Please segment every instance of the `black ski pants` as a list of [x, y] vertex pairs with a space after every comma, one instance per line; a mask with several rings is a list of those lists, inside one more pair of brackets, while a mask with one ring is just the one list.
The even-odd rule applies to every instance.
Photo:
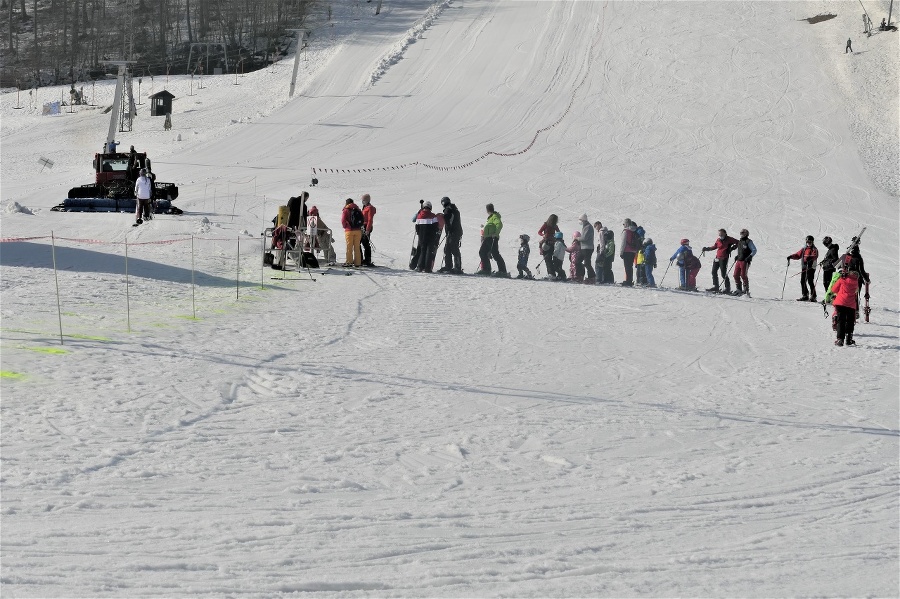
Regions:
[[826, 294], [831, 283], [832, 278], [835, 272], [835, 269], [823, 269], [823, 284]]
[[482, 241], [479, 252], [482, 265], [482, 269], [491, 271], [491, 259], [496, 260], [498, 272], [507, 272], [505, 262], [499, 252], [499, 237], [485, 237]]
[[369, 234], [363, 231], [361, 239], [362, 257], [362, 263], [367, 265], [371, 263], [371, 245], [370, 243]]
[[436, 243], [433, 235], [423, 236], [419, 235], [419, 245], [417, 251], [418, 260], [416, 266], [416, 270], [423, 272], [431, 272], [434, 261], [436, 250]]
[[856, 310], [852, 308], [843, 306], [835, 306], [837, 313], [837, 339], [852, 338], [854, 330], [856, 317]]
[[445, 240], [444, 257], [444, 268], [451, 269], [462, 270], [460, 249], [461, 241], [461, 236], [455, 235], [448, 235]]
[[718, 258], [714, 259], [712, 267], [712, 278], [713, 286], [717, 288], [719, 287], [719, 276], [721, 273], [721, 276], [724, 281], [724, 287], [726, 292], [730, 292], [731, 287], [729, 278], [728, 277], [728, 257], [720, 259]]
[[800, 275], [801, 279], [801, 288], [803, 297], [816, 298], [815, 281], [815, 276], [816, 266], [814, 262], [810, 265], [804, 265]]
[[561, 280], [567, 280], [567, 276], [563, 267], [563, 260], [556, 258], [551, 258], [553, 267], [552, 271], [552, 275], [554, 279]]
[[593, 268], [591, 259], [593, 254], [593, 248], [586, 248], [582, 247], [579, 256], [579, 260], [576, 264], [576, 277], [581, 280], [587, 272], [587, 278], [595, 278], [596, 274]]
[[636, 254], [635, 252], [623, 252], [621, 256], [623, 260], [625, 272], [625, 279], [624, 283], [627, 285], [634, 285], [633, 275], [634, 261]]
[[596, 273], [598, 282], [606, 284], [614, 283], [615, 280], [612, 268], [613, 261], [612, 257], [603, 256], [598, 259], [597, 265], [598, 269]]

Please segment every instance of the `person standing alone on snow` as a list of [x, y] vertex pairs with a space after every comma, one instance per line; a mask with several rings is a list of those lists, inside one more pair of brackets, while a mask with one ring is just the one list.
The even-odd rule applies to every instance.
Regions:
[[135, 183], [134, 191], [137, 200], [136, 209], [136, 225], [143, 223], [142, 216], [147, 219], [151, 218], [152, 189], [153, 187], [152, 180], [149, 175], [146, 168], [141, 168], [139, 176]]
[[749, 294], [749, 289], [748, 270], [752, 259], [755, 255], [757, 251], [754, 243], [749, 237], [749, 233], [747, 229], [741, 229], [735, 259], [734, 270], [733, 277], [734, 277], [736, 289], [733, 295]]
[[800, 260], [802, 268], [800, 283], [801, 281], [802, 297], [796, 301], [816, 301], [816, 292], [814, 284], [814, 278], [818, 256], [818, 250], [814, 244], [814, 239], [812, 235], [807, 235], [805, 242], [805, 247], [790, 255], [787, 258], [789, 266], [791, 260]]
[[495, 211], [492, 203], [485, 205], [488, 216], [483, 229], [483, 237], [479, 253], [483, 267], [475, 274], [486, 275], [491, 275], [491, 258], [496, 261], [498, 270], [492, 275], [499, 277], [509, 277], [504, 261], [499, 252], [499, 237], [503, 226], [500, 213]]
[[345, 233], [346, 251], [346, 257], [344, 267], [354, 266], [358, 267], [362, 265], [361, 244], [362, 229], [364, 225], [364, 217], [361, 210], [354, 202], [352, 198], [348, 198], [342, 211], [341, 223]]
[[849, 53], [853, 53], [852, 45], [852, 41], [849, 37], [845, 48], [845, 54], [849, 52]]
[[712, 272], [713, 286], [706, 290], [712, 292], [719, 293], [719, 274], [720, 272], [724, 282], [725, 289], [725, 293], [731, 294], [730, 282], [728, 275], [728, 268], [727, 264], [730, 258], [730, 254], [737, 246], [737, 240], [727, 235], [726, 229], [719, 229], [717, 239], [712, 246], [702, 248], [701, 256], [707, 251], [715, 250], [716, 254], [713, 263]]

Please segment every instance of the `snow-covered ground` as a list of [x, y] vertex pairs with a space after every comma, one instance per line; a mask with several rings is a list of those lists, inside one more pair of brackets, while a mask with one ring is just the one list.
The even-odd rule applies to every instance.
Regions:
[[[136, 229], [131, 215], [50, 212], [70, 187], [91, 181], [90, 160], [106, 138], [113, 82], [84, 89], [98, 106], [41, 117], [39, 105], [60, 98], [60, 87], [2, 96], [2, 380], [0, 591], [5, 597], [310, 596], [898, 596], [898, 313], [898, 33], [861, 34], [860, 2], [561, 2], [388, 0], [377, 17], [371, 3], [334, 2], [334, 24], [315, 23], [293, 100], [288, 98], [292, 60], [243, 76], [142, 80], [140, 116], [119, 141], [150, 153], [159, 179], [179, 184], [181, 216], [161, 216]], [[489, 200], [503, 216], [502, 253], [512, 269], [520, 232], [533, 235], [552, 211], [570, 236], [582, 211], [618, 232], [626, 216], [643, 225], [659, 247], [661, 289], [630, 289], [418, 274], [406, 269], [418, 201], [446, 195], [463, 211], [465, 270], [477, 269], [478, 228]], [[343, 200], [369, 192], [378, 211], [373, 238], [377, 268], [342, 276], [286, 274], [260, 268], [260, 233], [287, 199], [306, 188], [328, 224], [336, 225]], [[842, 247], [865, 225], [862, 249], [873, 281], [871, 323], [858, 323], [855, 348], [837, 348], [821, 306], [799, 302], [798, 264], [784, 265], [808, 235], [833, 237]], [[685, 236], [698, 248], [712, 243], [719, 228], [748, 228], [760, 251], [750, 270], [753, 299], [680, 293], [666, 260]], [[166, 88], [176, 96], [171, 132], [149, 113], [147, 95]], [[863, 2], [876, 24], [887, 14], [888, 0]], [[705, 257], [698, 284], [708, 287], [710, 260]], [[828, 12], [838, 16], [812, 25], [804, 19]]]

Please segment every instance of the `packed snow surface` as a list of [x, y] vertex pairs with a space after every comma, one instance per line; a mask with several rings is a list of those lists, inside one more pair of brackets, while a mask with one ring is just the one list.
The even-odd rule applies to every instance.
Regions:
[[[0, 590], [5, 597], [360, 596], [897, 596], [898, 586], [898, 55], [897, 32], [862, 33], [859, 2], [563, 2], [387, 0], [376, 17], [373, 3], [333, 2], [333, 18], [314, 17], [308, 47], [300, 53], [296, 94], [288, 98], [293, 57], [256, 73], [199, 78], [143, 76], [134, 130], [117, 134], [122, 146], [149, 152], [159, 179], [179, 184], [181, 216], [161, 215], [134, 229], [133, 215], [53, 212], [70, 187], [92, 181], [91, 159], [106, 139], [114, 81], [84, 86], [92, 103], [42, 117], [42, 104], [67, 96], [68, 87], [2, 94], [2, 513]], [[419, 199], [437, 202], [446, 194], [462, 211], [464, 269], [477, 270], [478, 230], [490, 201], [502, 215], [501, 253], [512, 271], [521, 232], [532, 235], [531, 269], [539, 265], [536, 230], [551, 212], [558, 214], [568, 240], [583, 212], [619, 234], [625, 217], [642, 225], [659, 249], [658, 290], [420, 274], [406, 268]], [[306, 189], [335, 234], [339, 262], [345, 259], [338, 215], [345, 199], [369, 192], [376, 207], [374, 269], [282, 273], [261, 267], [261, 233], [287, 199]], [[857, 347], [834, 347], [830, 321], [817, 304], [799, 302], [799, 267], [784, 258], [802, 247], [805, 235], [831, 236], [843, 249], [864, 225], [862, 252], [872, 278], [870, 322], [857, 324]], [[679, 278], [667, 259], [686, 236], [699, 254], [723, 226], [733, 235], [746, 226], [760, 251], [750, 270], [751, 299], [672, 291]], [[148, 95], [166, 89], [176, 96], [170, 132], [149, 112]], [[864, 2], [876, 24], [887, 14], [888, 0]], [[711, 284], [709, 253], [697, 284]]]

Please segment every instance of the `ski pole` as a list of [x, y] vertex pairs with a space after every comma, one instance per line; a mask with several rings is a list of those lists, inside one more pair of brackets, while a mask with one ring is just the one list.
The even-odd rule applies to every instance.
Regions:
[[[436, 254], [438, 251], [446, 238], [446, 233], [439, 243], [435, 251]], [[446, 257], [446, 253], [442, 256], [441, 269], [442, 270], [443, 270], [445, 265]]]
[[783, 288], [781, 298], [782, 301], [784, 298], [784, 293], [786, 286], [786, 281], [789, 268], [790, 264], [790, 261], [788, 260], [785, 273]]
[[820, 263], [816, 268], [815, 278], [814, 281], [813, 287], [814, 289], [817, 284], [821, 265]]
[[664, 281], [668, 271], [670, 268], [672, 264], [672, 261], [670, 261], [665, 271], [663, 276], [660, 281], [659, 286], [660, 287], [662, 287], [662, 282]]

